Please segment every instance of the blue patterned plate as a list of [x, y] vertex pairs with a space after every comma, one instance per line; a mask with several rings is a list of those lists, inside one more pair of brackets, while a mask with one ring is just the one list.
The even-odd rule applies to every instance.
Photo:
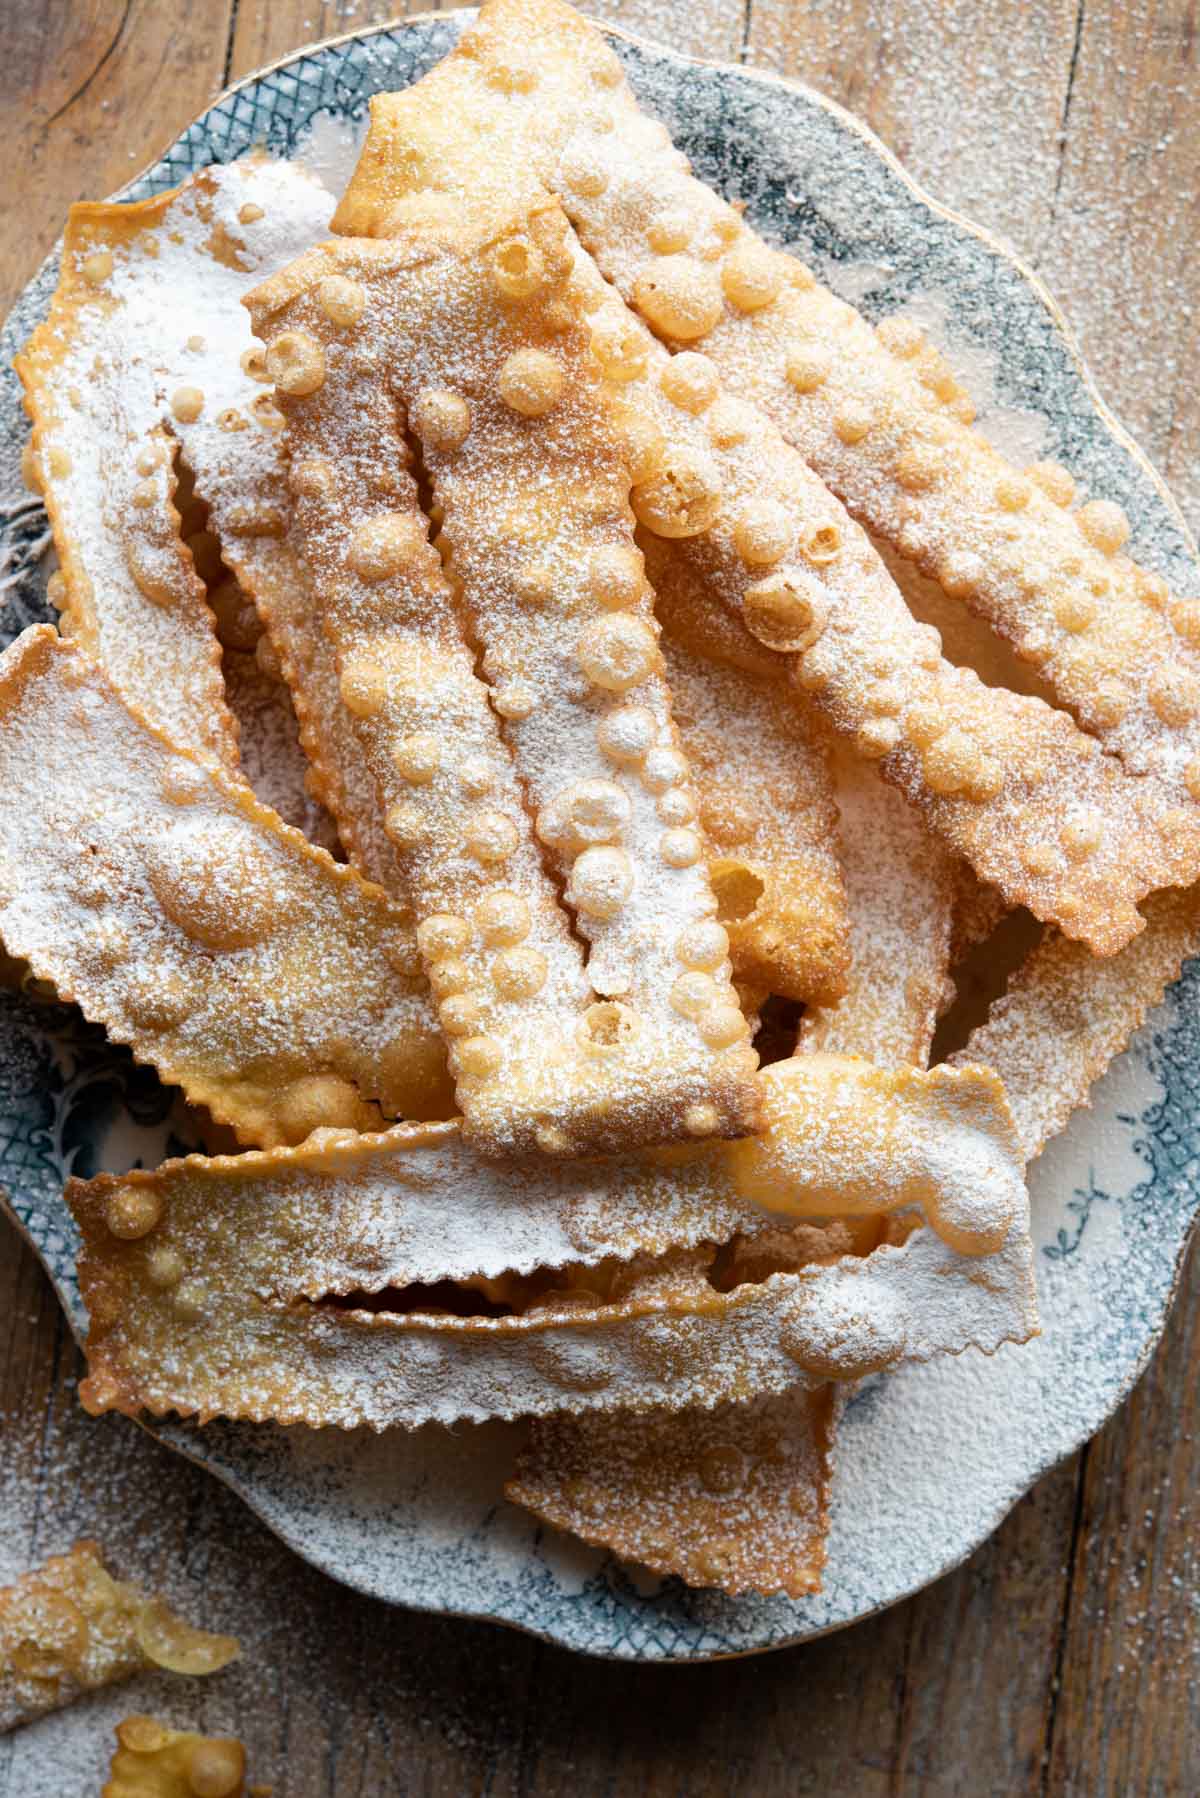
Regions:
[[[1032, 1170], [1043, 1337], [1032, 1346], [905, 1369], [861, 1389], [849, 1405], [840, 1437], [827, 1587], [811, 1600], [731, 1600], [633, 1574], [602, 1554], [559, 1540], [504, 1503], [498, 1480], [520, 1428], [499, 1425], [374, 1436], [224, 1425], [163, 1428], [165, 1438], [228, 1482], [297, 1551], [345, 1583], [400, 1604], [509, 1622], [579, 1650], [636, 1660], [694, 1660], [776, 1647], [840, 1627], [918, 1589], [969, 1555], [1034, 1480], [1104, 1423], [1138, 1376], [1159, 1337], [1197, 1205], [1198, 969], [1193, 965], [1068, 1130]], [[1035, 279], [998, 245], [927, 199], [860, 123], [809, 90], [741, 68], [707, 66], [614, 33], [613, 42], [637, 88], [707, 178], [744, 198], [757, 225], [801, 254], [874, 317], [906, 303], [931, 320], [977, 390], [981, 370], [991, 371], [983, 425], [1030, 454], [1061, 457], [1088, 489], [1120, 501], [1135, 524], [1135, 553], [1188, 591], [1200, 591], [1200, 562], [1181, 516], [1152, 469], [1098, 399], [1063, 320]], [[74, 1230], [59, 1196], [65, 1175], [151, 1162], [186, 1143], [186, 1119], [172, 1095], [69, 1008], [0, 986], [0, 1172], [11, 1213], [42, 1259], [76, 1330], [85, 1327], [73, 1274]], [[127, 193], [139, 198], [264, 141], [274, 153], [305, 158], [335, 185], [348, 173], [370, 94], [414, 81], [453, 44], [467, 15], [427, 17], [320, 46], [230, 90]], [[28, 287], [4, 331], [0, 400], [0, 640], [45, 616], [45, 514], [21, 492], [17, 466], [25, 429], [9, 358], [44, 313], [56, 277], [51, 262]]]

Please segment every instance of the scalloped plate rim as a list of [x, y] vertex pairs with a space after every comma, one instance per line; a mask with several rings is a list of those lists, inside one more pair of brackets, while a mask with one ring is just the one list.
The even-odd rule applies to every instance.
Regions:
[[[173, 1417], [137, 1420], [143, 1430], [233, 1490], [253, 1514], [301, 1558], [355, 1592], [416, 1611], [502, 1625], [593, 1658], [652, 1665], [692, 1665], [710, 1661], [740, 1659], [812, 1641], [859, 1623], [910, 1597], [963, 1564], [990, 1537], [1033, 1484], [1079, 1449], [1117, 1410], [1140, 1379], [1160, 1343], [1177, 1294], [1191, 1240], [1200, 1224], [1200, 1194], [1197, 1190], [1192, 1213], [1181, 1234], [1156, 1319], [1101, 1422], [1078, 1433], [1039, 1462], [1037, 1471], [992, 1507], [985, 1530], [937, 1567], [854, 1617], [800, 1630], [796, 1635], [736, 1649], [703, 1653], [647, 1654], [568, 1643], [561, 1635], [523, 1619], [458, 1604], [395, 1596], [353, 1570], [331, 1570], [257, 1493], [257, 1486], [240, 1483], [237, 1472], [207, 1457], [187, 1440], [194, 1425]], [[604, 34], [669, 60], [785, 90], [822, 109], [843, 129], [853, 133], [925, 209], [976, 240], [1017, 273], [1043, 309], [1081, 379], [1089, 401], [1105, 429], [1148, 478], [1178, 531], [1186, 552], [1200, 562], [1196, 538], [1162, 475], [1101, 394], [1073, 329], [1045, 282], [1007, 242], [928, 193], [870, 127], [839, 103], [799, 79], [723, 59], [695, 56], [601, 20], [592, 20]], [[427, 11], [313, 41], [255, 70], [225, 88], [168, 142], [164, 149], [110, 197], [120, 200], [150, 174], [180, 140], [234, 95], [312, 55], [405, 30], [447, 24], [447, 13]], [[10, 1203], [7, 1191], [0, 1186], [0, 1206], [42, 1264], [61, 1302], [61, 1294], [37, 1241]], [[61, 238], [14, 300], [14, 307], [58, 253]], [[63, 1305], [74, 1339], [81, 1340], [69, 1308]], [[466, 20], [475, 9], [464, 9], [452, 16]]]

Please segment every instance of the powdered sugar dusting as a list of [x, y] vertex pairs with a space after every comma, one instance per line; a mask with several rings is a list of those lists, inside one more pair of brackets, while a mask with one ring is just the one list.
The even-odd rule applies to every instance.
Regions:
[[[0, 762], [9, 797], [0, 828], [0, 905], [5, 943], [93, 1018], [254, 1142], [288, 1140], [287, 1095], [307, 1092], [315, 1070], [328, 1070], [353, 1109], [353, 1088], [407, 1115], [446, 1104], [440, 1048], [420, 978], [394, 967], [414, 953], [406, 921], [373, 889], [286, 830], [241, 787], [221, 782], [129, 715], [91, 663], [45, 630], [30, 632], [5, 654]], [[355, 1115], [296, 1118], [301, 1136], [317, 1122], [362, 1123], [370, 1110]]]
[[[1165, 1142], [1154, 1144], [1158, 1180], [1153, 1203], [1127, 1202], [1143, 1169], [1116, 1114], [1144, 1115], [1151, 1102], [1166, 1099], [1169, 1127], [1186, 1140], [1189, 1040], [1177, 1052], [1169, 1093], [1146, 1073], [1145, 1037], [1136, 1078], [1103, 1085], [1096, 1096], [1104, 1121], [1053, 1146], [1042, 1163], [1043, 1248], [1056, 1249], [1058, 1227], [1082, 1238], [1082, 1250], [1041, 1266], [1053, 1337], [1011, 1356], [924, 1371], [915, 1387], [928, 1393], [928, 1408], [912, 1402], [915, 1383], [892, 1379], [883, 1401], [870, 1392], [850, 1411], [845, 1438], [852, 1444], [826, 1596], [808, 1603], [730, 1606], [715, 1598], [646, 1605], [619, 1581], [603, 1585], [600, 1606], [576, 1602], [597, 1573], [596, 1557], [558, 1543], [534, 1547], [529, 1529], [495, 1523], [496, 1563], [480, 1545], [495, 1507], [493, 1469], [507, 1455], [512, 1433], [501, 1428], [356, 1444], [352, 1479], [340, 1444], [334, 1461], [315, 1436], [209, 1430], [204, 1447], [210, 1462], [248, 1485], [273, 1520], [304, 1551], [381, 1590], [433, 1605], [487, 1606], [580, 1643], [611, 1653], [616, 1615], [622, 1653], [694, 1655], [756, 1646], [835, 1624], [925, 1578], [961, 1542], [978, 1540], [1026, 1480], [1114, 1404], [1162, 1307], [1162, 1268], [1169, 1265], [1188, 1201], [1162, 1172], [1170, 1162]], [[51, 1789], [91, 1796], [97, 1782], [94, 1734], [106, 1707], [102, 1702], [62, 1721], [65, 1759], [41, 1758], [32, 1736], [14, 1745], [16, 1791]], [[221, 1581], [223, 1543], [216, 1523], [208, 1594], [225, 1607], [225, 1627], [273, 1613], [257, 1567], [279, 1568], [270, 1543]], [[141, 1521], [148, 1543], [182, 1507], [166, 1504], [162, 1490], [188, 1470], [155, 1462]], [[172, 1687], [165, 1694], [133, 1692], [116, 1704], [195, 1720], [194, 1700]], [[238, 1534], [241, 1515], [217, 1488], [194, 1510], [224, 1521], [229, 1539]], [[1065, 1195], [1094, 1185], [1096, 1168], [1108, 1189], [1084, 1216], [1062, 1210]], [[94, 1495], [96, 1480], [71, 1479], [55, 1516]], [[925, 94], [949, 150], [960, 160], [961, 134], [946, 132], [942, 95]], [[668, 94], [675, 76], [666, 57], [638, 80]], [[412, 1475], [407, 1456], [422, 1457], [438, 1501], [421, 1511], [422, 1474]], [[987, 172], [1003, 198], [1009, 175], [989, 142]], [[1175, 1041], [1181, 1017], [1174, 1009], [1158, 1016], [1153, 1031]], [[1090, 280], [1097, 307], [1111, 304], [1108, 282]], [[122, 1520], [136, 1510], [125, 1491], [110, 1515]], [[856, 1519], [853, 1496], [869, 1490], [876, 1496]], [[1093, 1261], [1090, 1247], [1103, 1239], [1119, 1246]], [[455, 1465], [444, 1465], [438, 1443], [455, 1448]], [[1138, 370], [1155, 366], [1139, 342]], [[1122, 342], [1122, 379], [1134, 367]], [[941, 1475], [946, 1466], [956, 1469], [952, 1492]], [[803, 116], [793, 113], [793, 135], [803, 135]], [[1131, 1328], [1133, 1300], [1147, 1309]], [[451, 1727], [469, 1733], [470, 1721], [455, 1717]], [[1158, 528], [1148, 506], [1143, 528]]]

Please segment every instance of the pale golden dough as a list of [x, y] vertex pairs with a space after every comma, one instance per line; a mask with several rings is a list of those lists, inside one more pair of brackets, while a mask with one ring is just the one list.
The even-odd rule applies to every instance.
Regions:
[[967, 864], [961, 862], [953, 872], [954, 887], [950, 953], [952, 968], [973, 948], [987, 939], [1010, 909], [998, 890], [981, 882]]
[[549, 1524], [691, 1586], [716, 1588], [731, 1595], [784, 1593], [796, 1599], [819, 1589], [825, 1558], [836, 1398], [831, 1385], [714, 1408], [709, 1412], [655, 1413], [635, 1419], [619, 1414], [538, 1419], [505, 1487], [507, 1497]]
[[389, 1116], [445, 1116], [451, 1104], [442, 1048], [416, 961], [410, 922], [380, 891], [305, 841], [233, 778], [182, 753], [130, 712], [95, 664], [45, 625], [28, 629], [0, 658], [0, 778], [8, 799], [0, 814], [0, 932], [8, 949], [96, 1021], [248, 1142], [269, 1145], [302, 1138], [317, 1126], [369, 1126], [381, 1105]]
[[[946, 663], [935, 631], [914, 621], [866, 536], [757, 406], [748, 382], [737, 399], [721, 390], [719, 360], [692, 352], [668, 358], [599, 278], [588, 256], [576, 257], [575, 283], [593, 321], [593, 347], [609, 378], [621, 382], [635, 463], [634, 508], [645, 527], [674, 538], [712, 598], [741, 616], [763, 643], [788, 652], [791, 677], [810, 691], [831, 722], [919, 807], [927, 823], [986, 880], [1103, 953], [1112, 953], [1141, 927], [1135, 903], [1147, 890], [1200, 872], [1200, 822], [1160, 783], [1131, 780], [1069, 718], [1032, 698], [985, 686], [972, 671]], [[567, 9], [563, 29], [583, 60], [572, 62], [550, 32], [544, 67], [522, 55], [530, 80], [500, 78], [526, 22], [535, 46], [547, 20], [532, 0], [494, 1], [458, 49], [412, 90], [375, 99], [371, 135], [334, 225], [343, 230], [393, 231], [407, 203], [435, 216], [467, 203], [484, 217], [496, 212], [513, 182], [523, 196], [539, 174], [551, 185], [619, 285], [625, 214], [604, 211], [638, 162], [600, 122], [617, 105], [634, 144], [658, 131], [635, 114], [609, 50]], [[554, 134], [574, 130], [578, 115], [589, 138], [582, 158]], [[579, 84], [591, 95], [580, 111]]]
[[1000, 1075], [1009, 1097], [1026, 1160], [1033, 1160], [1079, 1106], [1087, 1104], [1090, 1089], [1176, 979], [1185, 960], [1200, 952], [1200, 888], [1155, 893], [1146, 903], [1147, 926], [1143, 934], [1117, 956], [1100, 962], [1075, 945], [1052, 933], [1037, 946], [1009, 982], [1006, 994], [994, 1003], [987, 1021], [972, 1032], [963, 1050], [952, 1058], [957, 1064], [988, 1065]]
[[63, 615], [63, 626], [103, 667], [124, 698], [183, 747], [230, 767], [237, 765], [237, 727], [224, 702], [219, 649], [204, 588], [180, 535], [172, 441], [163, 426], [152, 373], [124, 332], [123, 303], [94, 277], [113, 261], [102, 234], [94, 238], [89, 207], [75, 207], [68, 221], [59, 282], [47, 317], [15, 360], [33, 430], [27, 468], [49, 514], [60, 567], [50, 582], [50, 597]]
[[839, 745], [833, 756], [836, 799], [840, 815], [837, 837], [850, 914], [851, 968], [847, 993], [835, 1007], [814, 1010], [801, 1021], [800, 1044], [802, 1050], [864, 1055], [876, 1063], [926, 1065], [937, 1019], [946, 1002], [954, 892], [952, 857], [894, 791]]
[[290, 690], [271, 664], [264, 667], [264, 658], [258, 654], [225, 647], [221, 656], [227, 702], [239, 726], [239, 772], [259, 799], [309, 840], [339, 857], [342, 849], [334, 818], [312, 794], [311, 766], [302, 749]]
[[[561, 0], [492, 0], [440, 70], [469, 70], [472, 90], [504, 105], [504, 132], [518, 135], [518, 154], [563, 202], [602, 269], [669, 342], [704, 348], [733, 389], [762, 407], [851, 511], [1006, 636], [1085, 725], [1137, 773], [1155, 772], [1169, 805], [1179, 808], [1177, 881], [1192, 881], [1200, 869], [1200, 655], [1200, 602], [1170, 595], [1166, 582], [1122, 554], [1130, 526], [1120, 508], [1099, 497], [1079, 507], [1071, 475], [1052, 463], [1016, 470], [969, 424], [974, 409], [940, 356], [903, 317], [874, 327], [817, 282], [803, 263], [764, 244], [734, 207], [695, 179], [660, 124], [642, 114], [600, 32]], [[344, 229], [359, 200], [354, 184], [338, 215]]]
[[106, 1220], [167, 1220], [166, 1241], [184, 1240], [198, 1249], [213, 1231], [222, 1236], [222, 1253], [234, 1253], [254, 1286], [270, 1291], [302, 1241], [302, 1290], [307, 1296], [501, 1278], [507, 1275], [540, 1276], [569, 1265], [577, 1269], [726, 1240], [774, 1223], [733, 1189], [722, 1152], [714, 1143], [628, 1153], [606, 1161], [557, 1161], [533, 1153], [510, 1161], [484, 1157], [464, 1139], [460, 1119], [434, 1124], [402, 1124], [380, 1134], [325, 1133], [296, 1147], [215, 1157], [192, 1155], [149, 1170], [98, 1176], [85, 1187], [88, 1200]]
[[729, 937], [734, 978], [764, 992], [816, 1004], [837, 1004], [846, 989], [850, 952], [850, 923], [844, 886], [834, 850], [836, 815], [825, 753], [797, 709], [781, 701], [777, 683], [717, 664], [670, 637], [663, 647], [676, 720], [685, 752], [696, 773], [700, 818], [707, 839], [709, 876], [718, 900], [718, 917]]
[[[324, 627], [337, 637], [343, 698], [359, 720], [388, 809], [384, 822], [404, 857], [469, 1130], [504, 1153], [535, 1145], [556, 1153], [582, 1153], [640, 1142], [741, 1133], [755, 1124], [754, 1057], [732, 986], [687, 776], [672, 724], [650, 604], [627, 503], [628, 479], [581, 315], [566, 291], [568, 226], [554, 203], [543, 200], [479, 239], [469, 218], [433, 232], [420, 214], [392, 243], [337, 243], [313, 252], [249, 297], [289, 420], [298, 525], [314, 569]], [[454, 592], [419, 529], [415, 489], [403, 466], [400, 403], [422, 443]], [[556, 873], [588, 952], [585, 966], [540, 859]], [[484, 685], [464, 644], [449, 641], [461, 611]]]
[[843, 1218], [920, 1207], [927, 1220], [960, 1255], [986, 1256], [996, 1252], [1021, 1214], [1024, 1191], [1017, 1134], [1002, 1082], [974, 1064], [951, 1068], [878, 1067], [859, 1057], [800, 1052], [763, 1070], [765, 1129], [761, 1137], [732, 1144], [726, 1152], [736, 1191], [765, 1209], [799, 1217]]
[[[773, 1093], [771, 1139], [754, 1161], [746, 1141], [652, 1155], [632, 1178], [626, 1161], [594, 1164], [574, 1192], [565, 1168], [543, 1198], [533, 1175], [531, 1217], [503, 1254], [522, 1173], [481, 1156], [450, 1127], [354, 1141], [323, 1137], [289, 1154], [173, 1164], [158, 1174], [71, 1182], [66, 1195], [85, 1239], [79, 1274], [90, 1321], [84, 1402], [91, 1408], [376, 1428], [591, 1408], [678, 1409], [857, 1375], [895, 1361], [1025, 1338], [1036, 1328], [1025, 1190], [998, 1081], [972, 1069], [886, 1076], [863, 1061], [814, 1056], [767, 1071]], [[729, 1285], [712, 1243], [741, 1235], [752, 1250], [761, 1221], [750, 1205], [765, 1178], [775, 1199], [811, 1222]], [[880, 1245], [873, 1221], [860, 1240], [839, 1215], [865, 1209], [877, 1185], [880, 1204], [921, 1205], [937, 1228], [915, 1228], [900, 1247]], [[880, 1150], [889, 1134], [904, 1141], [891, 1184], [880, 1181]], [[655, 1223], [655, 1191], [671, 1176], [678, 1185]], [[468, 1219], [452, 1216], [456, 1190]]]
[[[76, 356], [100, 355], [106, 381], [119, 397], [138, 371], [145, 410], [179, 443], [196, 501], [207, 509], [207, 550], [220, 554], [266, 622], [282, 673], [292, 692], [315, 787], [330, 808], [359, 870], [399, 894], [395, 853], [372, 812], [373, 790], [358, 744], [337, 701], [337, 674], [324, 639], [313, 629], [311, 583], [287, 531], [292, 506], [283, 454], [281, 417], [241, 299], [259, 277], [316, 241], [328, 221], [331, 197], [295, 165], [251, 158], [199, 172], [175, 190], [134, 205], [89, 203], [73, 208], [63, 269], [81, 295], [73, 318]], [[131, 650], [125, 635], [117, 658]]]
[[89, 1692], [155, 1667], [197, 1676], [217, 1672], [238, 1655], [237, 1640], [191, 1628], [163, 1603], [128, 1583], [114, 1580], [104, 1567], [98, 1545], [85, 1539], [0, 1591], [0, 1734], [69, 1704]]
[[[117, 1746], [111, 1761], [109, 1776], [99, 1798], [244, 1798], [245, 1751], [241, 1741], [231, 1737], [211, 1737], [188, 1731], [178, 1731], [141, 1714], [124, 1719], [116, 1728]], [[267, 1792], [270, 1788], [256, 1787], [252, 1790]]]

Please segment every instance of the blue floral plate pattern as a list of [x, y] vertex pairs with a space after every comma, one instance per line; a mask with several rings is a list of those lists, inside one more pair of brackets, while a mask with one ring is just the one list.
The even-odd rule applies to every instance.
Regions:
[[[841, 1627], [921, 1587], [969, 1555], [1033, 1481], [1103, 1424], [1140, 1373], [1160, 1336], [1197, 1206], [1200, 971], [1193, 963], [1069, 1128], [1031, 1170], [1043, 1336], [1033, 1345], [902, 1369], [859, 1390], [846, 1408], [839, 1443], [826, 1589], [807, 1601], [731, 1599], [640, 1576], [600, 1553], [556, 1538], [502, 1500], [499, 1477], [521, 1428], [502, 1424], [375, 1436], [264, 1427], [164, 1425], [159, 1434], [230, 1484], [298, 1552], [343, 1582], [398, 1604], [507, 1622], [584, 1652], [638, 1660], [694, 1660], [766, 1650]], [[1098, 399], [1063, 319], [1038, 283], [1003, 247], [924, 197], [866, 128], [811, 90], [745, 69], [702, 64], [613, 32], [612, 42], [646, 104], [663, 118], [702, 176], [745, 200], [756, 225], [800, 254], [872, 316], [932, 302], [952, 357], [994, 371], [982, 423], [999, 431], [1015, 416], [1089, 488], [1123, 504], [1135, 525], [1134, 553], [1187, 591], [1200, 591], [1200, 558], [1176, 507], [1147, 462]], [[188, 1145], [174, 1095], [70, 1008], [0, 985], [0, 1178], [7, 1210], [41, 1258], [77, 1333], [87, 1327], [74, 1278], [75, 1233], [60, 1194], [65, 1176], [153, 1161]], [[259, 145], [330, 172], [348, 167], [371, 93], [413, 82], [451, 47], [469, 14], [432, 15], [316, 47], [226, 92], [126, 193], [137, 199]], [[19, 452], [27, 432], [10, 358], [45, 312], [57, 276], [53, 257], [20, 298], [0, 345], [0, 644], [46, 616], [46, 514], [19, 486]]]

